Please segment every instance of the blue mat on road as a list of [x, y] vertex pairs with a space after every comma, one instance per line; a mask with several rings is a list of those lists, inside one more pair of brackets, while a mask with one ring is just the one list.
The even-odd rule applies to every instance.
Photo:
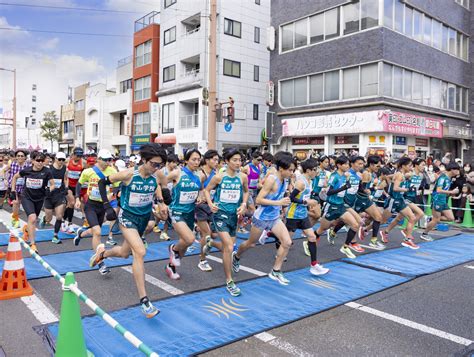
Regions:
[[[222, 287], [175, 297], [156, 302], [162, 312], [154, 319], [145, 319], [137, 306], [116, 311], [111, 314], [118, 321], [161, 356], [188, 356], [211, 349], [302, 318], [396, 285], [406, 282], [406, 278], [339, 262], [333, 262], [325, 265], [332, 270], [328, 275], [318, 278], [311, 275], [307, 268], [285, 274], [291, 282], [289, 286], [284, 286], [266, 277], [239, 283], [243, 295], [234, 298]], [[133, 348], [121, 335], [112, 331], [101, 318], [94, 316], [83, 318], [84, 332], [88, 349], [97, 356], [142, 356], [141, 352]], [[48, 325], [49, 332], [56, 336], [58, 332], [58, 324]]]
[[[35, 237], [36, 242], [40, 242], [51, 241], [53, 235], [54, 229], [37, 229], [36, 234], [36, 239]], [[7, 233], [0, 233], [0, 246], [4, 246], [8, 245], [10, 235]], [[74, 238], [75, 234], [70, 234], [59, 231], [59, 239], [70, 239]], [[102, 236], [106, 236], [109, 234], [110, 226], [108, 225], [102, 225]], [[120, 230], [112, 233], [116, 234], [120, 233]]]
[[[243, 233], [237, 232], [236, 237], [240, 239], [247, 240], [249, 239], [249, 233]], [[306, 238], [302, 235], [302, 231], [298, 229], [299, 230], [296, 230], [293, 236], [293, 240], [304, 238]], [[319, 228], [320, 224], [318, 223], [314, 225], [313, 230], [315, 230]], [[275, 241], [274, 238], [270, 238], [266, 241], [269, 242], [273, 242]], [[250, 230], [250, 226], [249, 225], [248, 230]]]
[[365, 267], [374, 268], [393, 273], [397, 273], [412, 277], [432, 273], [438, 271], [469, 261], [474, 260], [474, 234], [462, 234], [453, 237], [441, 239], [431, 242], [421, 243], [419, 250], [414, 250], [407, 248], [400, 248], [359, 256], [354, 260], [345, 258], [344, 260]]
[[[89, 268], [89, 259], [93, 254], [92, 250], [79, 251], [53, 254], [43, 256], [43, 259], [62, 275], [71, 272], [75, 273], [99, 269], [97, 267], [93, 268]], [[164, 241], [166, 242], [150, 243], [145, 258], [145, 262], [149, 262], [169, 259], [168, 246], [175, 241]], [[36, 279], [40, 278], [51, 277], [51, 274], [38, 262], [32, 257], [24, 258], [26, 274], [28, 279]], [[128, 259], [118, 258], [110, 258], [106, 260], [107, 266], [112, 267], [124, 266], [133, 264], [131, 255]], [[194, 242], [195, 250], [185, 255], [197, 255], [200, 251], [200, 246]], [[81, 243], [86, 247], [90, 247], [90, 240], [86, 240]], [[0, 260], [0, 273], [3, 268], [4, 260]], [[210, 251], [214, 252], [218, 250], [214, 248]]]

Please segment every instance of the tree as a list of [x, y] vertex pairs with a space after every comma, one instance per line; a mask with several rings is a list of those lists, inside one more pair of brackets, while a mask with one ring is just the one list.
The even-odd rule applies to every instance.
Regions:
[[51, 152], [53, 152], [53, 142], [59, 142], [60, 136], [60, 123], [55, 111], [48, 112], [44, 112], [43, 119], [40, 125], [41, 131], [41, 136], [46, 140], [50, 141], [51, 145]]

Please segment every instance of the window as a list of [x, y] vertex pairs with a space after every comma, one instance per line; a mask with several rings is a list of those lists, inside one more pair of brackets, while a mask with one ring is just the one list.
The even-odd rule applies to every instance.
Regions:
[[174, 113], [174, 107], [175, 107], [174, 103], [169, 103], [171, 104], [164, 104], [162, 107], [162, 132], [163, 134], [168, 133], [174, 133], [174, 120], [175, 122]]
[[412, 72], [408, 70], [404, 70], [404, 99], [408, 101], [411, 101], [412, 99]]
[[165, 9], [166, 8], [176, 3], [177, 0], [165, 0], [164, 5]]
[[394, 65], [393, 76], [393, 86], [394, 90], [393, 91], [393, 97], [398, 98], [402, 99], [403, 97], [403, 72], [402, 68], [395, 66]]
[[422, 75], [418, 73], [414, 72], [413, 73], [413, 78], [412, 76], [413, 82], [412, 101], [417, 104], [422, 104], [422, 93], [423, 85], [422, 80]]
[[456, 96], [455, 111], [461, 112], [462, 93], [462, 88], [458, 86], [456, 86]]
[[31, 112], [32, 114], [36, 114], [36, 107], [32, 107]]
[[359, 97], [359, 67], [353, 67], [355, 68], [343, 69], [343, 99], [355, 98]]
[[281, 27], [282, 37], [282, 46], [281, 51], [286, 51], [290, 50], [294, 48], [293, 39], [293, 33], [294, 23], [292, 23]]
[[344, 35], [345, 35], [359, 31], [359, 12], [360, 4], [361, 3], [357, 2], [356, 3], [352, 3], [343, 7], [343, 15]]
[[413, 35], [413, 9], [409, 7], [405, 7], [405, 19], [404, 34], [410, 37], [414, 36]]
[[127, 79], [129, 80], [121, 81], [120, 84], [120, 93], [124, 93], [128, 91], [128, 89], [131, 89], [132, 87], [132, 79]]
[[430, 77], [426, 76], [423, 76], [423, 105], [425, 105], [430, 106], [431, 104], [431, 83]]
[[394, 6], [394, 0], [384, 0], [384, 26], [393, 29], [393, 24]]
[[449, 39], [449, 54], [456, 56], [456, 31], [450, 28], [448, 33]]
[[384, 63], [383, 66], [383, 95], [386, 96], [392, 96], [392, 92], [393, 72], [393, 66], [389, 64]]
[[310, 103], [319, 103], [323, 101], [323, 74], [318, 74], [320, 75], [314, 75], [310, 77]]
[[444, 109], [447, 109], [448, 107], [447, 87], [447, 83], [445, 82], [441, 82], [440, 101], [441, 99], [440, 107]]
[[467, 61], [468, 61], [469, 45], [469, 37], [465, 36], [463, 36], [463, 49], [462, 58]]
[[138, 101], [148, 99], [151, 97], [151, 76], [146, 76], [135, 80], [134, 91], [134, 101]]
[[441, 49], [442, 35], [442, 25], [440, 22], [433, 19], [432, 21], [433, 31], [433, 47], [438, 48], [436, 49]]
[[97, 138], [98, 136], [98, 123], [93, 123], [92, 126], [92, 136], [93, 138]]
[[253, 104], [253, 120], [259, 120], [259, 108], [258, 104]]
[[284, 107], [290, 107], [294, 106], [294, 91], [293, 89], [294, 85], [294, 81], [292, 80], [288, 80], [286, 81], [282, 81], [280, 84], [280, 95], [281, 105]]
[[241, 66], [240, 62], [233, 61], [226, 59], [224, 59], [224, 75], [233, 77], [240, 78], [241, 74]]
[[125, 135], [125, 129], [126, 131], [125, 123], [125, 119], [126, 113], [119, 113], [119, 135]]
[[255, 4], [260, 5], [260, 0], [255, 0]]
[[339, 8], [335, 8], [333, 9], [325, 12], [325, 40], [332, 39], [330, 38], [338, 37], [340, 32], [339, 33], [340, 23]]
[[142, 135], [149, 134], [150, 132], [150, 116], [149, 112], [141, 112], [143, 113], [138, 113], [134, 114], [134, 135]]
[[322, 13], [317, 15], [310, 17], [310, 43], [312, 44], [320, 42], [324, 40], [324, 13]]
[[377, 95], [378, 93], [378, 64], [378, 63], [361, 66], [361, 72], [360, 77], [361, 75], [360, 95], [361, 97]]
[[441, 46], [442, 51], [447, 52], [448, 52], [449, 42], [449, 30], [447, 26], [443, 26], [442, 29], [442, 48]]
[[457, 48], [456, 54], [458, 57], [462, 57], [462, 51], [463, 35], [461, 33], [457, 32], [457, 40], [456, 38]]
[[431, 41], [432, 25], [432, 19], [429, 17], [425, 15], [423, 24], [424, 30], [423, 42], [429, 45], [431, 45]]
[[324, 74], [324, 100], [326, 101], [337, 100], [339, 99], [339, 71], [331, 71], [333, 72], [328, 72]]
[[462, 106], [462, 112], [467, 113], [468, 113], [468, 100], [469, 102], [468, 90], [464, 88], [461, 90], [463, 91]]
[[33, 91], [37, 90], [37, 85], [35, 84], [32, 85], [32, 89]]
[[294, 104], [295, 106], [299, 106], [308, 104], [307, 101], [307, 76], [300, 78], [294, 80]]
[[169, 29], [164, 32], [164, 45], [166, 45], [176, 41], [176, 26], [173, 27]]
[[258, 27], [254, 27], [254, 42], [256, 43], [260, 43], [260, 28]]
[[224, 21], [224, 33], [235, 37], [241, 38], [241, 22], [236, 21], [225, 18]]
[[452, 84], [448, 84], [448, 109], [453, 110], [455, 109], [455, 98], [456, 86]]
[[84, 109], [84, 100], [79, 100], [75, 102], [75, 111], [85, 110]]
[[421, 41], [422, 41], [423, 37], [422, 23], [423, 15], [422, 13], [416, 10], [413, 10], [413, 36], [416, 40]]
[[294, 48], [302, 47], [307, 45], [307, 18], [295, 22], [295, 28], [294, 32], [295, 36], [294, 44]]
[[254, 81], [259, 82], [259, 66], [255, 65], [254, 66]]
[[74, 121], [70, 120], [72, 121], [69, 121], [63, 122], [63, 134], [73, 133], [74, 131]]
[[456, 3], [468, 9], [469, 9], [469, 0], [455, 0]]
[[151, 63], [151, 51], [152, 53], [151, 45], [152, 41], [150, 40], [146, 42], [135, 47], [135, 67], [138, 67]]
[[395, 0], [395, 9], [394, 26], [396, 31], [403, 32], [403, 28], [404, 20], [403, 22], [404, 4], [399, 0]]
[[36, 102], [37, 97], [35, 96], [37, 95], [33, 95], [32, 98], [32, 102]]
[[378, 26], [378, 1], [368, 0], [362, 0], [361, 5], [361, 30], [362, 30]]
[[163, 70], [163, 82], [167, 82], [170, 81], [175, 80], [176, 73], [176, 66], [174, 65], [170, 65], [172, 66], [165, 67]]
[[440, 80], [433, 78], [431, 78], [431, 105], [434, 107], [440, 107]]

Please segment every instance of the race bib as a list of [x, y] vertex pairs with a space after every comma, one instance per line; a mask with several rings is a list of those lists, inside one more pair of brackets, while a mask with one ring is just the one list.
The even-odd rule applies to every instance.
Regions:
[[30, 189], [41, 189], [43, 184], [43, 180], [41, 179], [27, 178], [26, 181], [26, 187]]
[[215, 195], [216, 191], [217, 190], [211, 190], [210, 193], [211, 200], [214, 200]]
[[350, 186], [352, 187], [348, 189], [347, 192], [348, 193], [353, 195], [357, 193], [358, 187], [359, 186]]
[[238, 203], [240, 196], [241, 190], [224, 189], [222, 191], [221, 189], [220, 200], [221, 202], [226, 203]]
[[79, 171], [68, 171], [68, 178], [73, 179], [79, 179], [81, 172]]
[[344, 191], [342, 191], [338, 193], [337, 194], [338, 197], [344, 197], [346, 192], [346, 190]]
[[198, 191], [194, 191], [188, 192], [182, 191], [181, 193], [180, 191], [179, 204], [185, 204], [194, 203], [196, 200], [198, 196]]
[[89, 198], [96, 201], [101, 201], [101, 197], [99, 188], [97, 187], [92, 187], [89, 194]]
[[143, 207], [148, 206], [151, 202], [152, 204], [154, 194], [153, 192], [147, 193], [141, 193], [131, 192], [129, 198], [129, 206], [132, 207]]
[[311, 195], [310, 193], [308, 194], [303, 196], [303, 200], [307, 200], [306, 201], [310, 199]]
[[249, 183], [249, 187], [253, 188], [257, 187], [258, 183], [258, 179], [250, 179]]
[[18, 179], [17, 177], [16, 186], [23, 186], [25, 182], [25, 179], [23, 177], [19, 177]]
[[325, 179], [320, 179], [318, 182], [318, 187], [322, 187], [320, 188], [324, 187], [325, 183]]
[[2, 191], [6, 190], [6, 185], [4, 177], [0, 177], [0, 191]]
[[374, 194], [374, 198], [378, 198], [382, 196], [383, 190], [376, 190]]
[[[61, 188], [62, 184], [62, 179], [53, 179], [54, 181], [55, 189]], [[48, 183], [48, 187], [50, 187], [49, 181]]]

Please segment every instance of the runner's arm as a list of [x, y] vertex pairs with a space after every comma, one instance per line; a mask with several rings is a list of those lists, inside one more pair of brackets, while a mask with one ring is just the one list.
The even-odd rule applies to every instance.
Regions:
[[[275, 183], [275, 179], [272, 175], [266, 179], [264, 184], [258, 195], [255, 200], [257, 205], [272, 206], [280, 206], [283, 204], [282, 200], [274, 201], [276, 200], [270, 200], [265, 198], [272, 190]], [[285, 201], [289, 201], [288, 197]]]
[[221, 182], [222, 178], [221, 174], [219, 173], [214, 176], [208, 184], [206, 188], [203, 190], [204, 196], [208, 205], [213, 212], [217, 212], [218, 208], [218, 205], [211, 201], [211, 191]]
[[110, 175], [109, 176], [99, 180], [98, 185], [99, 190], [101, 198], [104, 204], [109, 203], [107, 188], [108, 185], [112, 185], [113, 183], [122, 182], [126, 185], [130, 183], [131, 179], [133, 176], [133, 169], [129, 169], [121, 172], [117, 172]]
[[404, 188], [400, 186], [402, 181], [403, 181], [403, 175], [399, 173], [398, 173], [394, 176], [393, 181], [393, 190], [396, 192], [408, 192], [409, 190], [408, 188]]
[[243, 174], [241, 174], [241, 179], [243, 187], [243, 198], [241, 206], [241, 208], [243, 207], [244, 212], [245, 210], [246, 209], [249, 196], [248, 182], [248, 178], [247, 175]]

